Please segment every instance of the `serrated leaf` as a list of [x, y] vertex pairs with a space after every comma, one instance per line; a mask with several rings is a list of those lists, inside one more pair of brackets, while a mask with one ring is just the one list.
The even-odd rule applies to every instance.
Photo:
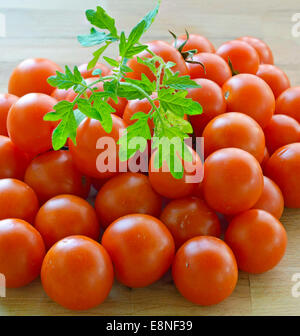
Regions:
[[136, 55], [141, 53], [142, 52], [147, 49], [147, 45], [142, 45], [140, 46], [136, 46], [132, 47], [128, 50], [127, 50], [125, 55], [127, 58], [131, 58]]
[[186, 133], [193, 133], [193, 129], [189, 121], [188, 121], [174, 113], [170, 111], [167, 111], [166, 113], [166, 117], [169, 123], [173, 126], [179, 129], [181, 132]]
[[91, 118], [101, 121], [101, 119], [100, 115], [97, 111], [91, 104], [91, 103], [89, 100], [80, 98], [77, 103], [78, 103], [78, 110], [88, 117]]
[[58, 87], [60, 89], [66, 89], [66, 90], [75, 86], [75, 87], [81, 84], [86, 84], [79, 71], [77, 66], [74, 67], [74, 72], [72, 72], [67, 65], [65, 68], [65, 73], [58, 72], [57, 70], [56, 75], [57, 76], [52, 76], [47, 79], [49, 80], [47, 80], [50, 85], [54, 87]]
[[117, 30], [115, 24], [115, 20], [107, 14], [107, 13], [102, 7], [98, 6], [97, 7], [96, 11], [94, 10], [87, 10], [86, 12], [86, 16], [89, 22], [93, 25], [99, 28], [108, 30], [114, 37], [118, 37], [117, 32]]
[[69, 136], [73, 141], [75, 145], [76, 143], [76, 134], [77, 124], [74, 115], [73, 110], [71, 114], [70, 112], [59, 124], [54, 130], [52, 134], [52, 142], [53, 148], [54, 150], [58, 150], [64, 146]]
[[106, 102], [102, 100], [99, 96], [95, 95], [93, 101], [93, 109], [95, 109], [100, 116], [100, 121], [102, 126], [106, 133], [111, 133], [113, 124], [112, 118], [111, 114], [115, 112], [115, 110]]
[[113, 67], [119, 67], [119, 62], [112, 58], [105, 56], [103, 56], [103, 58], [107, 63]]
[[86, 35], [81, 35], [77, 36], [77, 38], [80, 44], [84, 47], [89, 47], [101, 44], [104, 42], [109, 41], [117, 41], [118, 39], [111, 35], [104, 32], [98, 32], [95, 28], [91, 28], [90, 34]]
[[43, 120], [48, 121], [56, 121], [62, 119], [64, 116], [73, 111], [73, 105], [71, 102], [65, 101], [60, 101], [60, 102], [55, 105], [54, 104], [53, 110], [54, 108], [54, 112], [50, 112], [45, 115], [43, 119]]
[[74, 116], [76, 121], [77, 127], [79, 126], [82, 121], [86, 118], [86, 114], [85, 116], [79, 109], [75, 109], [74, 112]]
[[158, 13], [159, 8], [160, 6], [161, 0], [158, 0], [155, 8], [146, 15], [143, 19], [146, 23], [146, 25], [144, 31], [144, 32], [147, 31], [153, 22]]
[[194, 80], [190, 79], [190, 76], [179, 76], [179, 72], [176, 72], [176, 73], [172, 75], [165, 79], [165, 77], [163, 83], [167, 86], [168, 86], [177, 90], [184, 90], [190, 88], [200, 88], [201, 86], [197, 84]]
[[103, 46], [94, 52], [93, 55], [94, 56], [92, 60], [88, 63], [87, 69], [89, 70], [95, 67], [99, 59], [102, 54], [106, 49], [110, 43], [107, 43], [107, 44]]

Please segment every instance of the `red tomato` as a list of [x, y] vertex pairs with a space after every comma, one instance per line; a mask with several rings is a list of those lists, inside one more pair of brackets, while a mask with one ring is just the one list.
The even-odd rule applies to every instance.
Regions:
[[[88, 176], [96, 178], [106, 178], [111, 177], [117, 174], [119, 162], [118, 157], [117, 148], [116, 150], [111, 149], [112, 145], [116, 145], [117, 141], [124, 131], [126, 127], [125, 122], [120, 118], [112, 114], [113, 126], [111, 133], [107, 134], [98, 120], [87, 118], [81, 122], [77, 130], [77, 134], [76, 138], [77, 146], [70, 139], [69, 144], [70, 151], [75, 164], [79, 170]], [[107, 148], [99, 148], [99, 139], [105, 140], [105, 137], [113, 143]], [[108, 171], [102, 172], [97, 169], [97, 167], [104, 168], [102, 159], [108, 158]]]
[[43, 120], [44, 115], [53, 110], [53, 106], [58, 102], [55, 99], [47, 95], [39, 93], [30, 93], [20, 98], [11, 108], [8, 115], [7, 124], [8, 132], [11, 139], [20, 149], [31, 154], [33, 156], [47, 151], [52, 148], [52, 133], [59, 122], [47, 121]]
[[292, 208], [300, 208], [300, 143], [294, 143], [282, 147], [275, 151], [268, 161], [266, 165], [265, 174], [270, 178], [278, 185], [282, 192], [284, 197], [285, 206]]
[[79, 197], [72, 195], [60, 195], [50, 199], [41, 207], [36, 216], [34, 226], [41, 234], [45, 243], [47, 250], [58, 241], [69, 236], [76, 235], [81, 235], [89, 237], [95, 240], [99, 240], [100, 231], [100, 227], [95, 210], [88, 202]]
[[276, 114], [271, 119], [271, 120], [264, 130], [266, 139], [266, 143], [269, 153], [272, 154], [276, 150], [281, 147], [288, 144], [296, 142], [300, 142], [300, 124], [293, 118], [286, 115]]
[[73, 194], [85, 198], [88, 196], [90, 188], [90, 180], [83, 176], [74, 165], [72, 158], [69, 152], [64, 150], [59, 150], [45, 153], [32, 160], [25, 173], [25, 182], [34, 189], [41, 203], [43, 203], [55, 196], [62, 194]]
[[227, 62], [231, 61], [234, 70], [239, 73], [243, 73], [256, 74], [259, 66], [259, 57], [256, 51], [252, 46], [245, 42], [237, 40], [231, 40], [233, 41], [226, 42], [220, 46], [216, 52], [216, 54], [220, 56]]
[[56, 243], [47, 253], [42, 265], [41, 276], [42, 284], [47, 295], [56, 302], [66, 308], [74, 310], [86, 310], [101, 304], [107, 297], [112, 287], [114, 277], [112, 264], [109, 256], [104, 248], [97, 242], [87, 237], [77, 235], [68, 237]]
[[216, 54], [208, 53], [200, 53], [193, 56], [193, 61], [201, 62], [204, 66], [205, 70], [204, 70], [202, 65], [199, 64], [187, 63], [187, 66], [189, 70], [190, 75], [192, 79], [197, 78], [204, 78], [212, 80], [220, 86], [222, 86], [232, 75], [231, 71], [229, 66], [223, 58]]
[[267, 149], [267, 147], [265, 147], [264, 153], [264, 157], [262, 162], [261, 163], [262, 170], [265, 171], [265, 169], [267, 162], [269, 159], [270, 158], [269, 153]]
[[299, 114], [300, 106], [300, 86], [296, 86], [298, 87], [293, 87], [289, 88], [282, 93], [277, 99], [276, 102], [276, 106], [275, 113], [278, 114], [285, 114], [296, 119], [300, 124], [300, 112]]
[[188, 300], [196, 304], [203, 305], [211, 305], [219, 303], [228, 297], [234, 291], [238, 278], [238, 271], [235, 258], [231, 250], [224, 242], [217, 238], [205, 236], [200, 236], [189, 240], [179, 249], [175, 257], [172, 268], [172, 273], [175, 285], [181, 294]]
[[[197, 34], [189, 34], [189, 38], [187, 42], [183, 48], [182, 51], [187, 51], [196, 49], [198, 53], [203, 52], [214, 53], [215, 49], [213, 45], [208, 39], [201, 35]], [[176, 49], [177, 48], [182, 45], [182, 43], [186, 41], [187, 37], [185, 34], [182, 35], [177, 38], [176, 46], [174, 41], [173, 45]]]
[[261, 64], [256, 75], [264, 80], [270, 87], [276, 99], [283, 91], [284, 91], [290, 87], [290, 83], [289, 79], [285, 73], [279, 68], [273, 65], [269, 64]]
[[241, 40], [247, 43], [253, 47], [255, 49], [259, 56], [260, 62], [262, 64], [272, 64], [274, 63], [273, 56], [272, 52], [268, 45], [264, 42], [257, 38], [248, 36], [243, 36], [245, 37], [240, 37], [239, 40]]
[[0, 94], [0, 135], [8, 136], [7, 125], [7, 118], [9, 110], [14, 103], [20, 98], [16, 96], [11, 94]]
[[38, 277], [40, 273], [41, 267], [45, 253], [45, 247], [42, 238], [36, 229], [31, 225], [23, 220], [13, 218], [15, 219], [6, 219], [0, 221], [0, 273], [5, 276], [7, 288], [16, 288], [24, 286], [28, 284]]
[[282, 258], [285, 252], [287, 241], [287, 237], [286, 232], [282, 224], [273, 216], [266, 211], [255, 209], [251, 209], [235, 217], [230, 223], [225, 235], [225, 241], [231, 248], [236, 258], [239, 269], [246, 272], [253, 273], [262, 273], [271, 269], [277, 265]]
[[204, 141], [204, 150], [205, 156], [207, 156], [219, 149], [224, 148], [231, 147], [243, 149], [251, 154], [260, 162], [263, 160], [265, 147], [265, 139], [263, 130], [255, 120], [245, 114], [234, 112], [230, 112], [218, 116], [211, 120], [205, 128], [203, 133]]
[[207, 158], [204, 164], [204, 173], [203, 188], [204, 196], [209, 206], [213, 209], [224, 214], [235, 214], [250, 208], [256, 203], [261, 195], [263, 188], [263, 177], [261, 168], [258, 162], [252, 155], [245, 151], [237, 148], [225, 148], [216, 151]]
[[29, 164], [29, 159], [28, 155], [19, 149], [9, 138], [4, 136], [0, 136], [0, 179], [5, 178], [15, 178], [21, 180], [23, 180], [26, 168]]
[[210, 80], [206, 79], [195, 79], [194, 81], [202, 88], [196, 88], [188, 89], [188, 93], [187, 98], [191, 98], [196, 101], [201, 105], [203, 109], [203, 113], [199, 115], [194, 115], [189, 117], [195, 134], [197, 136], [201, 136], [204, 129], [208, 122], [215, 117], [226, 112], [226, 103], [221, 88], [215, 83]]
[[69, 100], [68, 97], [71, 93], [76, 95], [75, 91], [72, 89], [71, 88], [67, 90], [63, 89], [59, 89], [57, 88], [52, 92], [51, 96], [57, 100], [58, 101], [67, 100], [71, 101], [73, 100]]
[[197, 236], [214, 236], [219, 237], [221, 233], [221, 226], [217, 214], [211, 209], [207, 205], [204, 200], [194, 197], [189, 197], [171, 201], [164, 209], [160, 217], [161, 221], [168, 227], [175, 241], [175, 245], [177, 249], [188, 240]]
[[78, 69], [84, 79], [89, 78], [93, 76], [93, 71], [97, 69], [99, 69], [102, 71], [101, 75], [102, 77], [107, 76], [111, 73], [111, 69], [107, 66], [104, 64], [100, 63], [96, 63], [96, 66], [93, 68], [89, 70], [87, 68], [88, 64], [86, 63], [79, 65]]
[[14, 179], [8, 178], [6, 179], [0, 179], [0, 220], [10, 218], [17, 218], [22, 219], [28, 222], [32, 223], [38, 210], [39, 206], [37, 197], [35, 193], [28, 185], [21, 181]]
[[102, 244], [108, 252], [113, 262], [117, 279], [123, 284], [128, 287], [135, 288], [148, 286], [161, 278], [169, 268], [173, 260], [175, 248], [172, 236], [164, 224], [156, 218], [145, 214], [132, 214], [120, 218], [113, 222], [105, 231], [102, 238]]
[[20, 97], [29, 93], [42, 93], [50, 95], [54, 89], [46, 80], [51, 76], [56, 75], [56, 71], [63, 71], [60, 66], [53, 62], [47, 59], [39, 58], [33, 59], [27, 59], [21, 62], [13, 71], [9, 80], [8, 88], [8, 92], [15, 95]]
[[241, 74], [231, 77], [223, 86], [223, 91], [226, 101], [228, 112], [235, 112], [237, 111], [248, 115], [258, 122], [263, 129], [270, 121], [275, 109], [275, 100], [271, 89], [262, 79], [256, 76], [248, 74]]

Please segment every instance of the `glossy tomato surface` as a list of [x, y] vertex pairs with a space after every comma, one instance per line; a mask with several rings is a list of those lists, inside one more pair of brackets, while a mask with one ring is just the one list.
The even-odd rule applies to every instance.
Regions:
[[102, 77], [106, 76], [110, 74], [111, 70], [109, 67], [104, 64], [100, 63], [96, 63], [96, 66], [93, 68], [88, 70], [87, 67], [88, 67], [88, 63], [84, 63], [79, 66], [78, 69], [84, 79], [85, 79], [89, 78], [93, 76], [93, 72], [97, 69], [99, 69], [102, 71], [101, 74]]
[[7, 125], [7, 118], [9, 110], [14, 103], [20, 98], [12, 94], [0, 94], [0, 135], [8, 136]]
[[276, 106], [275, 113], [278, 114], [285, 114], [296, 119], [300, 124], [300, 86], [295, 86], [297, 87], [293, 87], [289, 88], [283, 92], [281, 94], [277, 99], [276, 102]]
[[176, 48], [180, 47], [186, 40], [188, 41], [187, 42], [182, 49], [182, 51], [197, 50], [198, 53], [204, 52], [213, 53], [215, 52], [215, 49], [212, 43], [208, 39], [201, 35], [197, 34], [189, 34], [189, 39], [187, 40], [187, 36], [184, 34], [182, 35], [177, 37], [177, 42], [172, 45]]
[[249, 36], [244, 36], [239, 38], [239, 40], [241, 40], [247, 43], [253, 47], [255, 49], [259, 56], [260, 62], [262, 64], [272, 64], [274, 63], [273, 56], [272, 52], [269, 46], [263, 41], [257, 38]]

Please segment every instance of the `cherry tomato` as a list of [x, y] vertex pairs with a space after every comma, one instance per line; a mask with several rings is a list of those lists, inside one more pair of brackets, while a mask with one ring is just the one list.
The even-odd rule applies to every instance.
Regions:
[[55, 196], [62, 194], [73, 194], [85, 198], [88, 196], [90, 188], [90, 180], [81, 174], [75, 166], [69, 152], [64, 150], [59, 150], [45, 153], [33, 159], [26, 171], [25, 176], [25, 182], [34, 189], [41, 203], [43, 203]]
[[16, 96], [11, 94], [0, 94], [0, 135], [8, 136], [7, 125], [7, 118], [9, 110], [14, 103], [20, 98]]
[[234, 70], [239, 73], [243, 73], [256, 74], [259, 66], [259, 57], [256, 51], [252, 46], [245, 42], [237, 40], [231, 40], [233, 41], [226, 42], [220, 46], [216, 52], [216, 54], [220, 56], [227, 62], [231, 62]]
[[[189, 34], [189, 38], [187, 42], [183, 48], [182, 51], [187, 51], [196, 49], [198, 53], [203, 52], [214, 53], [215, 49], [213, 45], [208, 39], [201, 35], [197, 34]], [[185, 33], [177, 38], [176, 44], [176, 46], [174, 41], [173, 46], [176, 48], [182, 45], [182, 43], [186, 41], [187, 37]]]
[[14, 179], [9, 178], [5, 179], [0, 179], [0, 219], [13, 218], [18, 218], [26, 221], [32, 223], [38, 210], [39, 206], [37, 197], [34, 191], [28, 185], [21, 181]]
[[69, 95], [74, 93], [75, 97], [76, 96], [76, 92], [71, 88], [67, 90], [63, 89], [56, 88], [50, 95], [58, 101], [66, 100], [70, 101], [74, 101], [68, 99]]
[[47, 121], [43, 120], [44, 115], [53, 110], [53, 106], [58, 102], [55, 99], [47, 95], [39, 93], [30, 93], [20, 98], [11, 108], [8, 115], [7, 124], [8, 132], [11, 139], [20, 149], [31, 154], [33, 156], [47, 151], [52, 148], [52, 133], [59, 122]]
[[13, 71], [9, 80], [8, 88], [8, 92], [15, 95], [20, 97], [29, 93], [42, 93], [50, 95], [54, 89], [46, 80], [51, 76], [56, 75], [56, 71], [63, 71], [60, 66], [53, 62], [47, 59], [39, 58], [33, 59], [27, 59], [21, 62]]
[[58, 242], [50, 249], [46, 255], [42, 265], [41, 276], [42, 284], [47, 295], [53, 300], [66, 308], [74, 310], [86, 310], [101, 304], [107, 297], [112, 287], [114, 275], [113, 274], [113, 267], [109, 256], [104, 248], [97, 242], [87, 237], [78, 235], [68, 237]]
[[206, 160], [204, 164], [204, 168], [203, 191], [205, 199], [211, 208], [223, 214], [235, 214], [250, 208], [256, 203], [261, 195], [263, 188], [263, 177], [261, 168], [258, 162], [252, 155], [245, 151], [237, 148], [224, 148], [212, 153]]
[[281, 147], [288, 144], [296, 142], [300, 142], [300, 124], [293, 118], [286, 115], [280, 114], [275, 114], [271, 119], [269, 123], [264, 130], [266, 139], [266, 143], [269, 153], [272, 154], [276, 150]]
[[[79, 170], [88, 176], [96, 178], [106, 178], [111, 177], [117, 174], [119, 163], [117, 150], [111, 149], [112, 145], [116, 145], [117, 141], [124, 131], [126, 127], [125, 122], [120, 118], [112, 114], [113, 125], [111, 133], [107, 134], [98, 120], [87, 118], [81, 122], [77, 130], [76, 143], [76, 146], [70, 139], [69, 144], [70, 151], [75, 164]], [[105, 140], [105, 138], [113, 143], [107, 146], [110, 148], [99, 148], [99, 139]], [[105, 172], [98, 170], [98, 168], [102, 168], [103, 162], [106, 157], [108, 158], [108, 166]]]
[[108, 252], [112, 260], [118, 281], [127, 286], [133, 288], [144, 287], [149, 285], [160, 279], [169, 268], [173, 260], [175, 248], [172, 236], [164, 224], [159, 220], [154, 217], [143, 214], [132, 214], [120, 218], [113, 222], [106, 230], [102, 238], [102, 244]]
[[219, 303], [228, 297], [234, 291], [238, 278], [238, 271], [235, 258], [230, 248], [221, 240], [215, 237], [201, 236], [189, 240], [178, 250], [173, 263], [172, 270], [173, 279], [176, 286], [180, 293], [188, 300], [196, 304], [203, 305], [211, 305]]
[[190, 116], [190, 121], [193, 127], [194, 132], [196, 136], [201, 136], [204, 129], [210, 120], [217, 116], [226, 112], [226, 103], [221, 88], [217, 84], [210, 80], [206, 79], [195, 79], [194, 81], [202, 87], [200, 88], [193, 88], [188, 90], [187, 98], [191, 98], [196, 101], [201, 105], [203, 109], [203, 114]]
[[168, 227], [174, 239], [177, 250], [183, 243], [192, 238], [198, 236], [214, 236], [219, 237], [221, 233], [221, 226], [217, 215], [213, 210], [209, 208], [204, 200], [194, 197], [188, 197], [171, 201], [164, 209], [160, 217], [161, 221]]
[[204, 152], [206, 157], [218, 149], [230, 147], [243, 149], [251, 154], [260, 162], [263, 160], [265, 147], [265, 139], [263, 130], [255, 120], [245, 114], [234, 112], [230, 112], [218, 116], [209, 122], [205, 128], [203, 133], [204, 141]]
[[228, 112], [240, 112], [248, 115], [258, 122], [258, 123], [263, 129], [269, 122], [274, 112], [275, 106], [275, 100], [272, 91], [265, 81], [258, 77], [250, 74], [242, 74], [231, 77], [223, 86], [223, 91], [226, 101]]
[[276, 99], [283, 91], [284, 91], [290, 87], [290, 82], [286, 74], [279, 68], [273, 65], [269, 64], [261, 64], [258, 69], [258, 71], [256, 75], [264, 80], [270, 87]]
[[26, 169], [30, 161], [28, 155], [19, 149], [9, 138], [4, 136], [0, 136], [0, 179], [5, 178], [15, 178], [21, 180], [23, 180]]
[[300, 112], [299, 114], [300, 106], [300, 86], [296, 86], [298, 87], [293, 87], [289, 88], [282, 93], [277, 99], [276, 102], [276, 106], [275, 113], [278, 114], [285, 114], [296, 119], [300, 124]]
[[300, 143], [294, 143], [282, 147], [275, 151], [268, 161], [266, 165], [265, 174], [275, 182], [279, 187], [283, 193], [285, 206], [292, 208], [300, 208]]
[[96, 66], [93, 68], [89, 70], [87, 68], [88, 64], [86, 63], [79, 65], [78, 69], [84, 79], [89, 78], [93, 76], [93, 71], [97, 70], [95, 69], [99, 69], [102, 71], [101, 74], [102, 77], [107, 76], [111, 73], [111, 69], [107, 66], [104, 64], [100, 63], [96, 63]]
[[268, 161], [270, 157], [269, 153], [267, 149], [267, 147], [265, 147], [264, 153], [264, 157], [262, 162], [261, 163], [262, 170], [265, 171], [265, 169], [267, 162]]
[[285, 252], [287, 241], [287, 237], [286, 232], [283, 226], [274, 216], [263, 210], [255, 209], [251, 209], [235, 217], [230, 223], [225, 234], [225, 241], [231, 248], [236, 258], [239, 269], [251, 273], [262, 273], [271, 269], [277, 265], [282, 258]]
[[45, 247], [42, 238], [37, 230], [31, 225], [23, 220], [14, 218], [12, 219], [5, 219], [0, 221], [0, 273], [5, 276], [7, 288], [17, 288], [27, 285], [39, 276], [43, 259], [45, 255]]
[[204, 78], [212, 80], [220, 86], [222, 86], [232, 75], [231, 71], [229, 66], [223, 58], [216, 54], [208, 53], [200, 53], [193, 56], [193, 61], [202, 62], [203, 66], [201, 64], [187, 63], [187, 66], [189, 70], [190, 75], [192, 79], [197, 78]]
[[264, 42], [257, 38], [248, 36], [243, 36], [245, 37], [240, 37], [239, 40], [241, 40], [247, 43], [253, 47], [255, 49], [259, 56], [260, 62], [262, 64], [272, 64], [274, 63], [273, 56], [272, 52], [268, 45]]

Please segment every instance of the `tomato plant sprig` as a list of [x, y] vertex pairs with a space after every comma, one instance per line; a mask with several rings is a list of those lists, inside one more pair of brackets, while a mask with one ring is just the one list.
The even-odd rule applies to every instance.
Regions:
[[[131, 31], [127, 38], [124, 32], [118, 33], [114, 19], [108, 15], [102, 7], [98, 6], [96, 10], [86, 10], [86, 17], [93, 26], [88, 35], [78, 35], [78, 42], [85, 47], [99, 46], [88, 65], [88, 69], [93, 69], [101, 56], [112, 43], [118, 43], [119, 51], [119, 61], [103, 55], [103, 59], [113, 68], [112, 75], [102, 77], [99, 68], [93, 72], [93, 76], [100, 76], [97, 80], [88, 85], [75, 65], [73, 73], [67, 65], [65, 69], [65, 73], [57, 72], [56, 76], [49, 77], [48, 81], [51, 85], [60, 89], [72, 89], [78, 94], [73, 102], [62, 101], [54, 106], [54, 111], [47, 114], [43, 119], [54, 121], [61, 120], [54, 131], [52, 138], [53, 148], [57, 150], [63, 147], [69, 136], [76, 145], [76, 131], [79, 124], [86, 117], [93, 118], [99, 121], [106, 132], [111, 133], [113, 123], [111, 115], [115, 111], [108, 102], [109, 98], [116, 102], [119, 96], [130, 100], [147, 98], [151, 106], [151, 111], [147, 114], [140, 112], [135, 113], [132, 119], [137, 121], [132, 125], [128, 126], [125, 133], [119, 140], [120, 148], [119, 155], [121, 161], [126, 161], [135, 154], [138, 150], [143, 151], [147, 145], [133, 149], [128, 150], [128, 144], [134, 137], [141, 137], [146, 140], [150, 140], [152, 136], [147, 120], [152, 119], [154, 124], [154, 140], [151, 148], [157, 148], [167, 142], [172, 143], [174, 151], [166, 151], [154, 162], [157, 169], [166, 161], [173, 176], [180, 179], [183, 174], [182, 162], [175, 153], [180, 152], [185, 161], [191, 161], [192, 157], [183, 140], [193, 132], [191, 124], [184, 119], [184, 115], [194, 115], [202, 113], [202, 108], [200, 104], [186, 97], [188, 88], [200, 87], [188, 76], [179, 76], [179, 72], [173, 73], [172, 68], [175, 64], [171, 62], [166, 62], [160, 57], [149, 50], [147, 45], [141, 43], [140, 39], [150, 26], [156, 17], [160, 4], [159, 0], [155, 8], [146, 15]], [[127, 66], [128, 60], [136, 56], [138, 62], [148, 67], [155, 76], [155, 80], [151, 81], [144, 73], [140, 80], [127, 78], [126, 74], [133, 71]], [[146, 50], [151, 55], [146, 58], [141, 58], [137, 55]], [[103, 91], [99, 92], [95, 86], [99, 82], [103, 82]], [[181, 141], [173, 141], [174, 137]], [[154, 102], [159, 101], [158, 107]], [[88, 98], [87, 91], [91, 93]]]

